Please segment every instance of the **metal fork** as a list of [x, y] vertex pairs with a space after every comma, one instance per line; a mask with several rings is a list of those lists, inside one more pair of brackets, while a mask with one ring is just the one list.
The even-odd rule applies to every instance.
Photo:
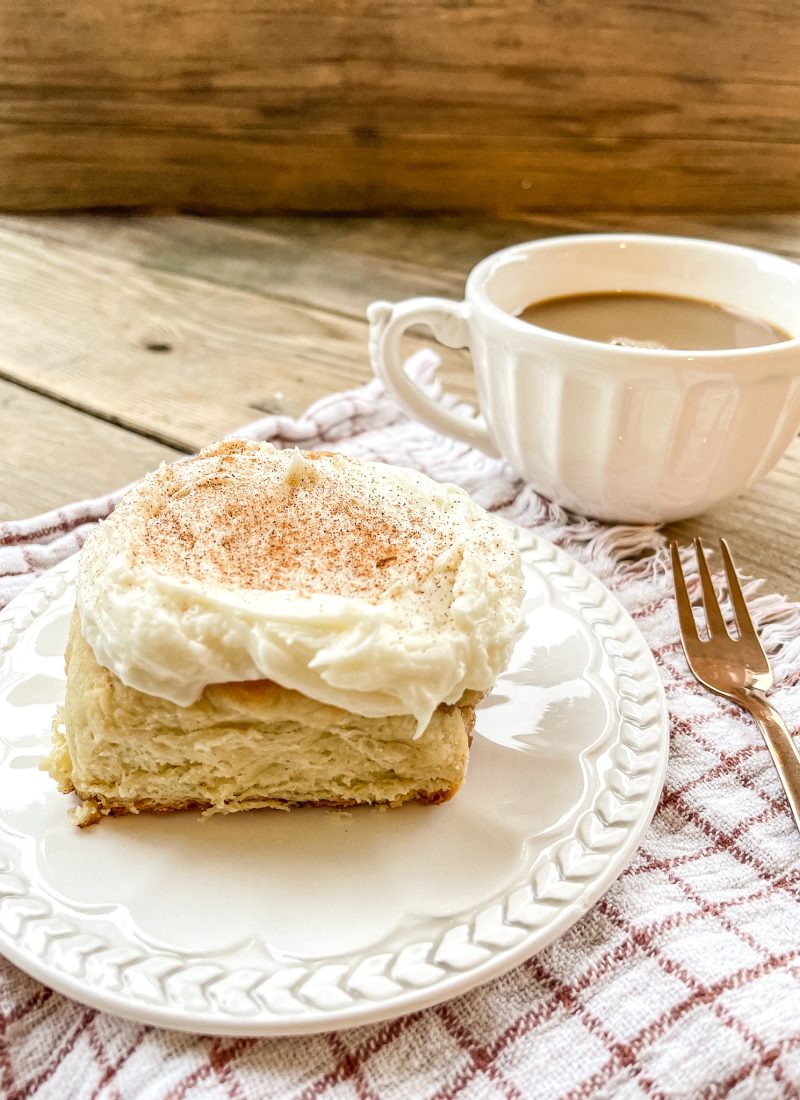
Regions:
[[732, 637], [727, 629], [712, 582], [700, 538], [695, 538], [694, 543], [700, 577], [707, 626], [708, 640], [699, 637], [676, 542], [671, 543], [672, 567], [681, 638], [689, 667], [699, 682], [712, 691], [733, 701], [750, 712], [761, 731], [787, 796], [793, 817], [800, 829], [800, 756], [782, 719], [768, 701], [765, 694], [773, 685], [773, 674], [748, 611], [728, 545], [723, 538], [720, 543], [731, 601], [738, 630], [738, 637]]

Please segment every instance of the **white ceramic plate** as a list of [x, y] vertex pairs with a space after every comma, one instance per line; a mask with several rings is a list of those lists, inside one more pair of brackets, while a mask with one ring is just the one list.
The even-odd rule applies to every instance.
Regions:
[[286, 814], [264, 811], [201, 820], [195, 813], [110, 819], [83, 831], [68, 823], [69, 800], [37, 766], [48, 745], [50, 721], [63, 693], [63, 651], [74, 594], [74, 558], [43, 576], [0, 615], [0, 948], [12, 962], [54, 988], [90, 1005], [147, 1023], [206, 1033], [260, 1035], [326, 1031], [385, 1019], [449, 998], [501, 974], [554, 940], [587, 911], [627, 865], [651, 819], [663, 782], [669, 746], [665, 701], [652, 655], [630, 618], [603, 586], [562, 552], [520, 531], [526, 581], [526, 629], [509, 668], [479, 711], [467, 782], [453, 801], [441, 807], [408, 806], [392, 812], [366, 808], [343, 814], [308, 808]]

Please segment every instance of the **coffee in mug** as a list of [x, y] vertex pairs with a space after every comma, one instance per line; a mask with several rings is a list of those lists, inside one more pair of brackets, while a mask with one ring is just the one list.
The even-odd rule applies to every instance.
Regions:
[[791, 340], [790, 334], [778, 326], [744, 311], [704, 300], [675, 295], [618, 291], [567, 295], [545, 299], [532, 303], [518, 314], [520, 319], [533, 325], [573, 337], [614, 345], [655, 349], [700, 350], [717, 350], [758, 347]]

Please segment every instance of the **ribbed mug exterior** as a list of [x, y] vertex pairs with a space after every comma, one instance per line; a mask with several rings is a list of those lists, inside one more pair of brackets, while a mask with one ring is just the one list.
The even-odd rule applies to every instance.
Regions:
[[488, 331], [479, 318], [471, 324], [470, 349], [474, 357], [481, 412], [500, 451], [514, 471], [549, 498], [577, 512], [608, 521], [643, 523], [673, 521], [703, 512], [759, 480], [777, 463], [800, 426], [800, 350], [772, 359], [770, 371], [708, 372], [676, 365], [665, 371], [662, 362], [637, 359], [634, 365], [598, 363], [594, 349], [582, 358], [540, 345], [535, 354], [518, 347], [505, 334]]

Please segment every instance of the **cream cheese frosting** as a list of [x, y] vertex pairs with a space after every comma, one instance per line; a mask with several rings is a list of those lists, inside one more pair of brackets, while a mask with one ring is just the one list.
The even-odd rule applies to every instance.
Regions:
[[77, 597], [82, 632], [98, 660], [128, 686], [187, 707], [212, 683], [267, 679], [321, 701], [367, 717], [413, 714], [421, 731], [439, 703], [455, 703], [467, 689], [486, 691], [506, 665], [521, 622], [522, 571], [511, 528], [479, 508], [459, 487], [438, 483], [414, 471], [323, 452], [301, 452], [243, 440], [226, 440], [190, 459], [163, 466], [137, 484], [87, 540], [81, 555]]

